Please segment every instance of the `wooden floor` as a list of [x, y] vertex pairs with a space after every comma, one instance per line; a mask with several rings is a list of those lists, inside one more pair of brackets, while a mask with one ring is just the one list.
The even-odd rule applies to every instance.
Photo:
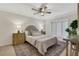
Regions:
[[4, 46], [0, 47], [0, 56], [16, 56], [13, 46], [9, 45], [10, 46]]
[[[16, 56], [16, 54], [14, 50], [13, 46], [9, 45], [7, 46], [0, 47], [0, 56]], [[66, 49], [64, 49], [64, 51], [59, 55], [61, 56], [65, 56], [65, 53]]]
[[[9, 45], [10, 46], [6, 46], [0, 47], [0, 56], [16, 56], [13, 46]], [[65, 49], [61, 54], [60, 56], [65, 56]]]

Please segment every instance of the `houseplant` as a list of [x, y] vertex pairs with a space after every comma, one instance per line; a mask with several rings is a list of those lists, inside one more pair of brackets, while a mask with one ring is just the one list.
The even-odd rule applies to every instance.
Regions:
[[76, 31], [78, 27], [78, 22], [79, 21], [76, 20], [72, 21], [72, 22], [69, 27], [70, 28], [68, 28], [64, 31], [68, 32], [70, 38], [71, 35], [72, 36], [76, 36], [77, 35], [77, 31]]

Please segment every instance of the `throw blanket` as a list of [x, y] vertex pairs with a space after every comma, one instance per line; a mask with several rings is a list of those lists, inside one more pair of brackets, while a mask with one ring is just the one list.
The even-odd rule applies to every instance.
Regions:
[[43, 55], [47, 52], [47, 48], [57, 43], [57, 38], [52, 36], [35, 36], [37, 37], [33, 36], [28, 36], [26, 40], [28, 42], [32, 45], [37, 48], [39, 52]]
[[38, 47], [38, 51], [43, 55], [47, 52], [47, 48], [57, 43], [57, 38], [55, 37], [51, 38], [53, 37], [46, 37], [48, 38], [43, 38], [36, 41], [36, 45], [35, 45], [37, 49]]

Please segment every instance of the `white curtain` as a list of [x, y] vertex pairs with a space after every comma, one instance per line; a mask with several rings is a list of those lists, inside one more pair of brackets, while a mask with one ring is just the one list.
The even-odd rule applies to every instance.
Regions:
[[60, 36], [67, 36], [68, 35], [66, 31], [65, 31], [67, 27], [68, 29], [68, 21], [62, 21], [60, 22], [52, 22], [51, 25], [51, 31], [53, 35]]

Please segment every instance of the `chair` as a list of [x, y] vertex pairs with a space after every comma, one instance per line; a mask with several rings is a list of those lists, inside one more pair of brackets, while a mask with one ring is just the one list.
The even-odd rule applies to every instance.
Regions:
[[78, 56], [79, 50], [79, 41], [76, 37], [76, 39], [71, 39], [70, 42], [70, 56]]

